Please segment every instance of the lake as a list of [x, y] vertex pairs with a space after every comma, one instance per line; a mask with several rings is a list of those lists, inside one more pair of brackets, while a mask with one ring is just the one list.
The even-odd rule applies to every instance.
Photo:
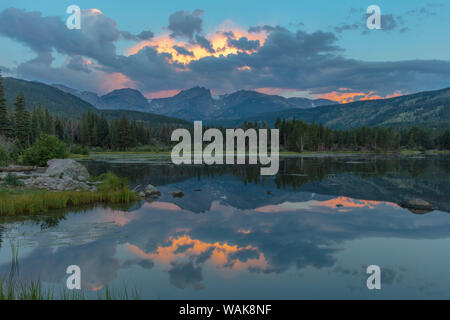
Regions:
[[[70, 265], [81, 266], [82, 289], [93, 292], [107, 288], [137, 289], [143, 299], [330, 299], [450, 298], [450, 217], [449, 156], [358, 156], [286, 157], [281, 159], [279, 173], [275, 176], [260, 176], [258, 166], [174, 166], [166, 156], [129, 155], [126, 159], [119, 156], [97, 156], [83, 163], [94, 176], [109, 171], [128, 178], [133, 187], [139, 189], [151, 183], [163, 193], [157, 201], [115, 207], [85, 207], [66, 212], [58, 211], [41, 216], [0, 218], [0, 276], [7, 277], [11, 266], [11, 246], [19, 245], [19, 276], [23, 281], [40, 279], [47, 287], [64, 287], [67, 279], [66, 268]], [[432, 203], [436, 210], [429, 212], [415, 212], [402, 208], [397, 204], [414, 198], [419, 198]], [[368, 265], [378, 265], [381, 269], [381, 290], [369, 290], [366, 285]], [[182, 191], [184, 196], [175, 197], [172, 193]]]

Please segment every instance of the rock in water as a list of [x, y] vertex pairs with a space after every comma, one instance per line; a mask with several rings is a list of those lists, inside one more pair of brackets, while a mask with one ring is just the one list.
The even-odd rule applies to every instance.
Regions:
[[180, 191], [176, 191], [178, 192], [173, 192], [172, 195], [174, 198], [180, 198], [184, 197], [184, 193]]
[[419, 213], [423, 213], [431, 211], [434, 209], [433, 205], [422, 199], [416, 198], [411, 200], [400, 203], [400, 206], [411, 210], [415, 210], [424, 211]]
[[144, 189], [144, 193], [146, 197], [156, 197], [161, 195], [161, 193], [157, 188], [150, 184]]
[[56, 177], [61, 179], [64, 178], [68, 178], [79, 181], [87, 181], [90, 176], [86, 168], [77, 162], [71, 159], [52, 159], [47, 162], [48, 167], [46, 171], [46, 174], [51, 177]]

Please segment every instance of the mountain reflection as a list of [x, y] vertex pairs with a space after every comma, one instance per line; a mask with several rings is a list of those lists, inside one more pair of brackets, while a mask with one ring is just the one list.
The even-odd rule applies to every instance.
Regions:
[[[117, 278], [119, 271], [135, 265], [150, 270], [157, 264], [166, 266], [171, 284], [178, 288], [202, 289], [205, 285], [202, 281], [203, 267], [214, 268], [223, 273], [230, 274], [243, 271], [265, 274], [283, 272], [291, 268], [301, 269], [307, 267], [319, 268], [332, 267], [336, 261], [334, 256], [342, 247], [345, 241], [368, 237], [419, 239], [433, 239], [447, 237], [450, 233], [450, 216], [437, 212], [427, 216], [426, 221], [390, 203], [372, 201], [368, 202], [341, 197], [328, 200], [277, 204], [278, 210], [268, 210], [261, 207], [251, 210], [234, 208], [219, 201], [213, 203], [206, 214], [200, 215], [160, 202], [143, 205], [140, 209], [130, 212], [115, 211], [107, 212], [102, 209], [95, 209], [87, 215], [75, 215], [53, 230], [59, 237], [70, 239], [70, 245], [61, 245], [54, 249], [48, 246], [48, 235], [36, 232], [28, 239], [36, 243], [30, 254], [21, 258], [21, 275], [25, 278], [39, 278], [44, 281], [59, 281], [65, 273], [65, 268], [72, 263], [78, 264], [86, 275], [83, 279], [84, 287], [95, 289]], [[81, 237], [78, 228], [89, 225], [92, 230], [86, 230], [89, 236]], [[7, 274], [10, 266], [6, 263], [0, 267], [1, 274]], [[115, 224], [99, 231], [98, 222]], [[345, 203], [344, 207], [336, 208], [333, 203]]]

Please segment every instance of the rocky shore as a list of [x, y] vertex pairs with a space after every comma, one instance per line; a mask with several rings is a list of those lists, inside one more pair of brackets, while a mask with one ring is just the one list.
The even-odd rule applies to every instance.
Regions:
[[[27, 188], [33, 188], [51, 191], [97, 191], [96, 185], [102, 182], [92, 181], [89, 173], [85, 167], [76, 161], [69, 159], [52, 159], [47, 162], [47, 167], [14, 166], [4, 167], [0, 167], [0, 182], [5, 180], [8, 174], [14, 174], [23, 182], [23, 186]], [[149, 201], [155, 201], [162, 193], [155, 187], [150, 184], [139, 193], [140, 197]]]
[[23, 181], [25, 187], [30, 187], [52, 191], [63, 191], [82, 190], [95, 191], [97, 183], [90, 181], [90, 176], [86, 168], [74, 160], [68, 159], [52, 159], [47, 162], [47, 167], [27, 167], [13, 166], [2, 168], [0, 168], [0, 181], [4, 180], [8, 174], [14, 174]]

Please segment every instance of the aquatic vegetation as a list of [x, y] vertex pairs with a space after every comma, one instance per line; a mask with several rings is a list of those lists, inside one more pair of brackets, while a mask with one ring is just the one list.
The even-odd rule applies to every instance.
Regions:
[[0, 278], [0, 300], [71, 300], [140, 300], [140, 293], [135, 289], [130, 291], [126, 288], [114, 290], [107, 286], [102, 290], [95, 292], [83, 290], [70, 290], [64, 287], [58, 290], [54, 287], [50, 287], [44, 286], [40, 280], [26, 281], [21, 281], [19, 275], [19, 244], [11, 243], [11, 254], [12, 254], [10, 271], [7, 279]]

